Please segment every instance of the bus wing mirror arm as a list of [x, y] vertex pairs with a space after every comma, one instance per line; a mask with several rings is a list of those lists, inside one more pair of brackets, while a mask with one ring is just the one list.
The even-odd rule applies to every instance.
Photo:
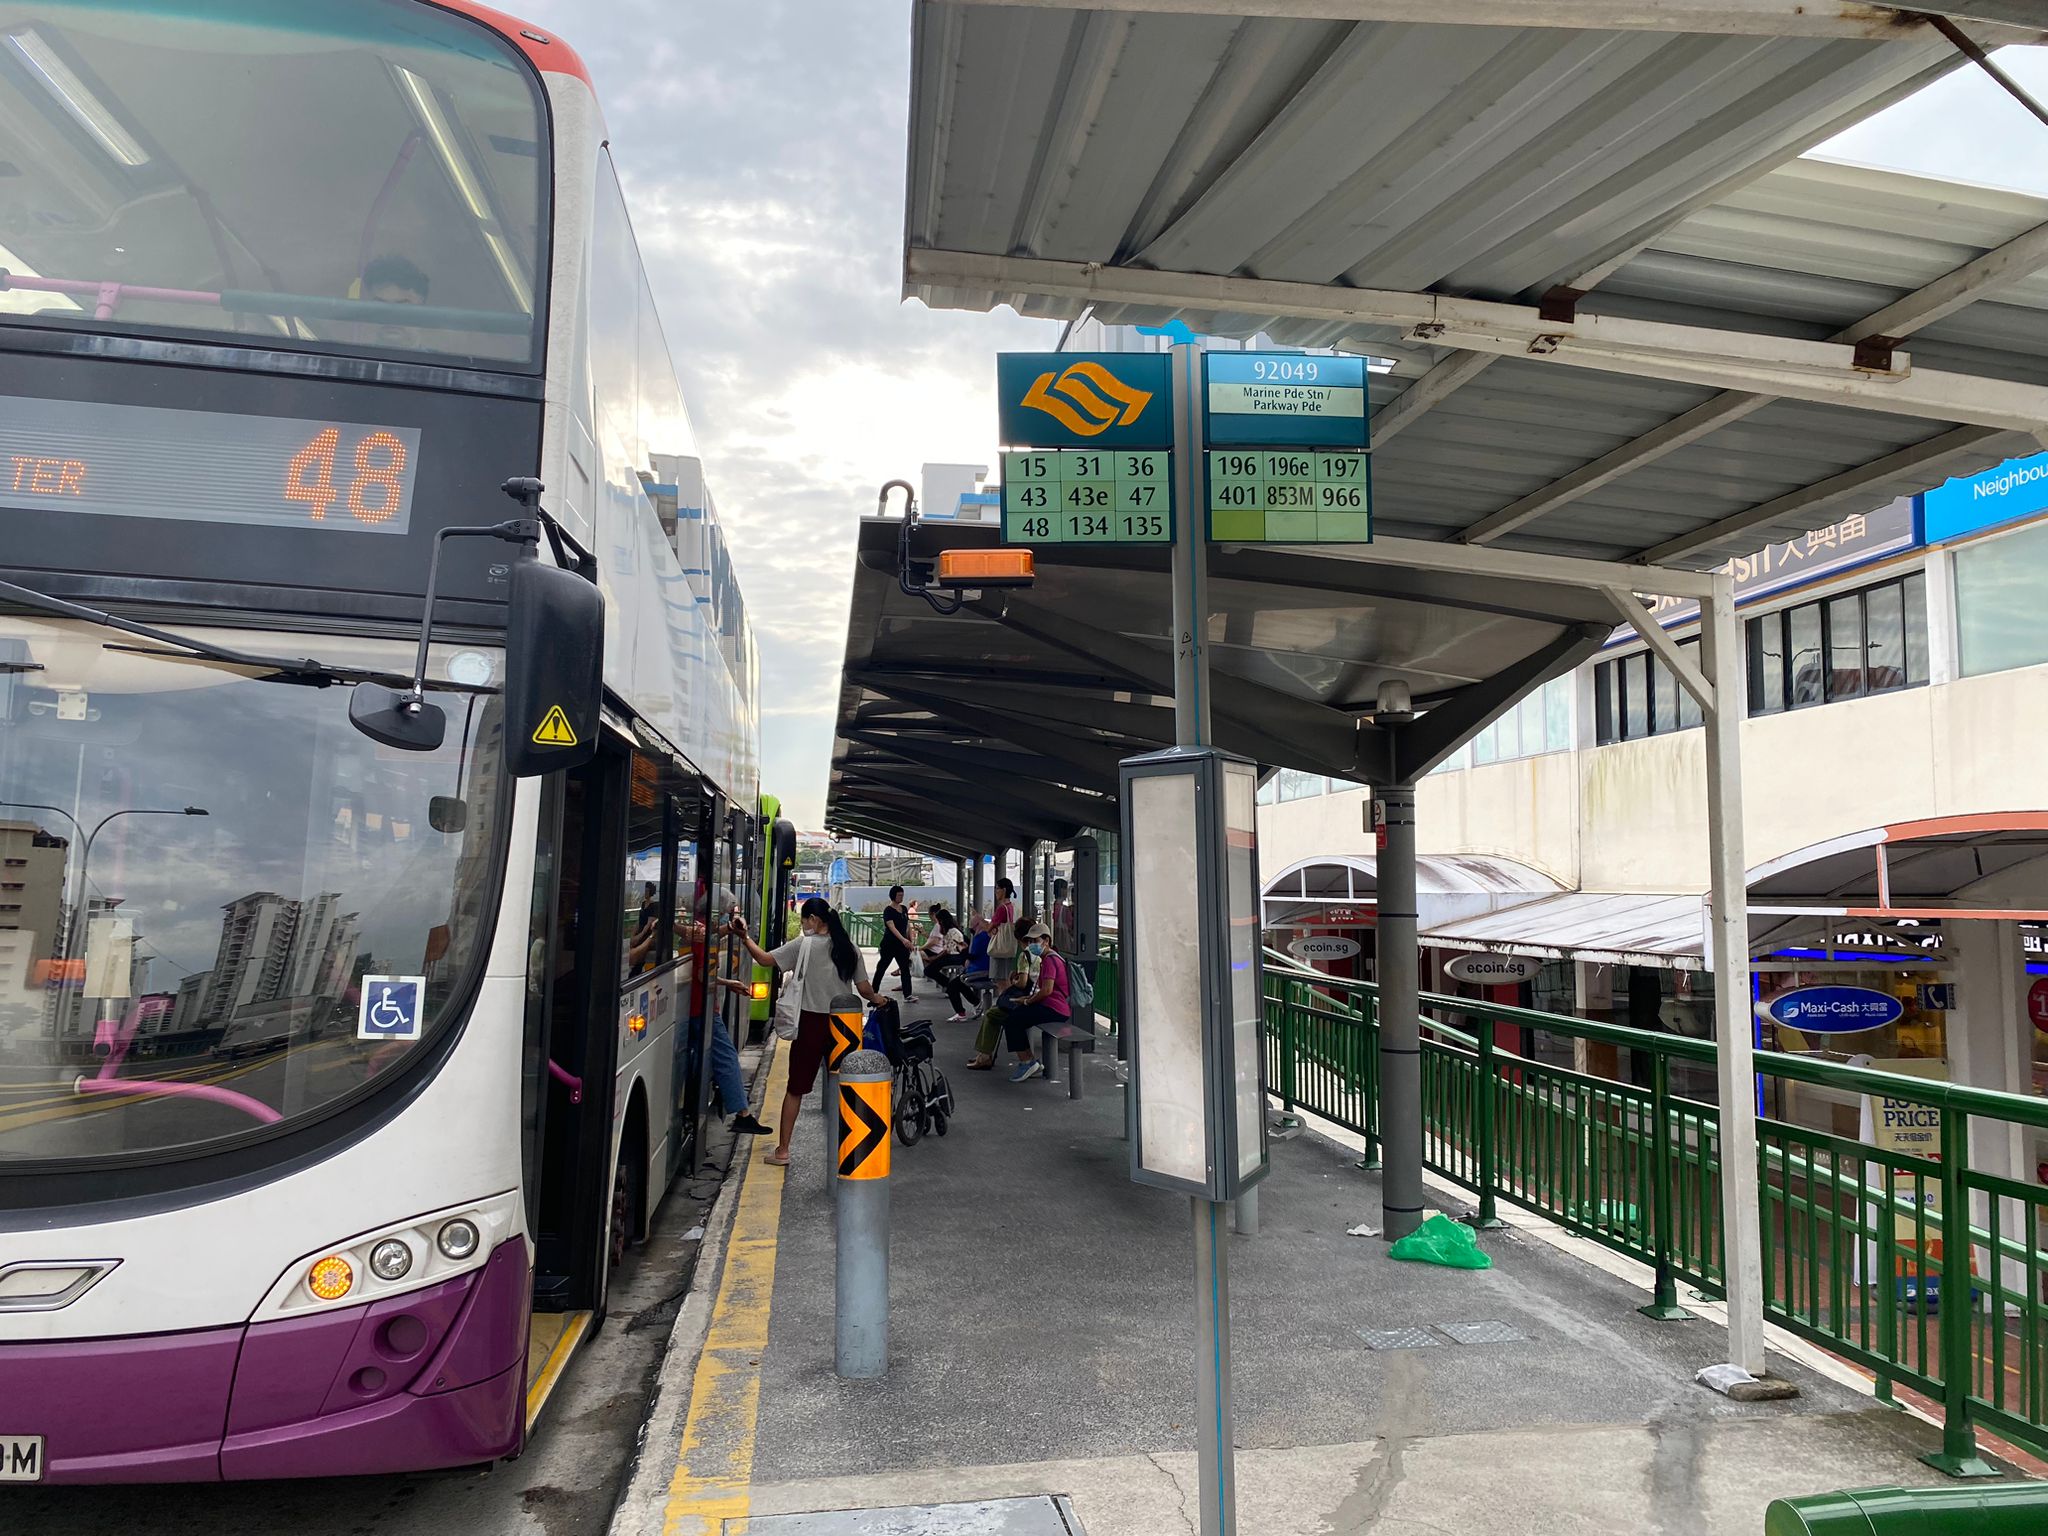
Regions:
[[425, 698], [425, 685], [442, 551], [448, 539], [462, 537], [490, 537], [531, 549], [539, 543], [540, 529], [534, 520], [519, 519], [488, 526], [443, 528], [436, 533], [424, 595], [421, 628], [410, 687], [398, 690], [369, 680], [358, 684], [350, 698], [349, 717], [356, 729], [381, 744], [403, 751], [431, 752], [441, 747], [446, 731], [446, 712]]

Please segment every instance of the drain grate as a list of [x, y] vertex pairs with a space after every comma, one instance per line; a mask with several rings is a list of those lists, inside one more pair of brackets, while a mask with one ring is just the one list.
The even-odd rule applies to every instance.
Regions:
[[1412, 1327], [1380, 1330], [1357, 1329], [1370, 1349], [1377, 1351], [1433, 1347], [1441, 1342], [1426, 1328]]
[[1437, 1329], [1456, 1343], [1465, 1345], [1525, 1342], [1527, 1336], [1501, 1321], [1480, 1321], [1437, 1324]]

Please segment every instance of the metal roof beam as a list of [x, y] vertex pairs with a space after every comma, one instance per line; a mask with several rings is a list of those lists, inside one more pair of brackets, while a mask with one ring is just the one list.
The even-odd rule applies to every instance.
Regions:
[[832, 818], [839, 823], [864, 835], [913, 848], [917, 851], [957, 860], [972, 859], [975, 851], [964, 844], [955, 845], [934, 836], [926, 829], [913, 833], [875, 822], [871, 831], [867, 818], [842, 816]]
[[[1467, 542], [1486, 543], [1751, 414], [1772, 403], [1772, 395], [1731, 390], [1711, 399], [1469, 526], [1458, 537]], [[1832, 341], [1851, 344], [1872, 337], [1904, 338], [2001, 288], [2026, 278], [2048, 262], [2048, 225], [2044, 223], [1837, 332]]]
[[[991, 721], [1001, 728], [987, 732], [1021, 747], [1031, 747], [1043, 725], [1109, 733], [1145, 749], [1171, 742], [1173, 728], [1170, 708], [1126, 704], [1078, 693], [1035, 694], [1014, 686], [1003, 693], [1000, 706], [986, 698], [988, 691], [937, 678], [901, 679], [889, 674], [851, 673], [851, 678], [862, 687], [916, 704], [972, 728], [975, 717]], [[1140, 729], [1137, 711], [1148, 717]], [[1042, 750], [1056, 751], [1049, 742]]]
[[907, 280], [914, 285], [1028, 293], [1105, 304], [1127, 304], [1273, 317], [1289, 316], [1396, 329], [1411, 341], [1634, 377], [1646, 377], [1921, 418], [2034, 433], [2048, 430], [2048, 387], [1915, 367], [1904, 351], [1893, 351], [1881, 366], [1859, 366], [1855, 349], [1846, 344], [1607, 315], [1582, 314], [1573, 319], [1547, 319], [1533, 306], [1424, 293], [1166, 271], [915, 248], [907, 252]]
[[1471, 686], [1406, 725], [1393, 728], [1394, 781], [1413, 783], [1450, 755], [1462, 743], [1511, 708], [1526, 692], [1553, 676], [1567, 672], [1597, 652], [1611, 634], [1611, 626], [1574, 626], [1548, 645], [1482, 683]]
[[1418, 420], [1421, 416], [1483, 372], [1495, 360], [1492, 354], [1477, 352], [1455, 352], [1434, 365], [1397, 398], [1373, 414], [1370, 426], [1372, 447], [1377, 448]]
[[1102, 817], [1115, 815], [1115, 798], [1084, 793], [1025, 778], [1007, 778], [991, 781], [963, 777], [944, 766], [918, 764], [911, 760], [902, 765], [841, 766], [842, 779], [859, 778], [871, 783], [947, 798], [949, 802], [997, 811], [1014, 806], [1080, 824], [1100, 824]]
[[1016, 807], [1009, 807], [1008, 814], [954, 801], [936, 802], [922, 793], [873, 782], [843, 786], [841, 792], [880, 811], [906, 815], [912, 823], [927, 822], [942, 832], [950, 830], [957, 837], [975, 828], [998, 839], [1003, 846], [1024, 847], [1047, 835], [1047, 822], [1022, 814]]
[[1042, 753], [1003, 751], [988, 745], [968, 746], [910, 738], [900, 734], [857, 730], [848, 733], [849, 739], [908, 760], [943, 769], [1002, 773], [1007, 780], [1025, 776], [1044, 782], [1113, 797], [1119, 790], [1118, 776], [1086, 773]]
[[[1210, 685], [1213, 713], [1246, 729], [1266, 745], [1252, 754], [1260, 761], [1282, 763], [1349, 777], [1360, 771], [1360, 724], [1355, 716], [1212, 669]], [[1173, 658], [1163, 646], [1137, 640], [1052, 613], [1009, 596], [996, 596], [975, 603], [977, 611], [1044, 644], [1105, 663], [1154, 691], [1172, 693]]]
[[838, 819], [861, 818], [874, 827], [895, 829], [873, 834], [902, 838], [904, 826], [926, 826], [936, 835], [956, 840], [965, 846], [1002, 847], [1027, 845], [1040, 831], [1023, 823], [978, 816], [955, 807], [944, 807], [908, 800], [901, 803], [887, 793], [849, 786], [839, 791], [841, 803], [833, 813]]
[[1316, 546], [1313, 552], [1320, 558], [1456, 571], [1469, 575], [1499, 577], [1603, 589], [1621, 586], [1638, 593], [1705, 600], [1712, 595], [1713, 577], [1711, 573], [1623, 563], [1451, 543], [1387, 538], [1362, 546]]
[[1934, 35], [1914, 13], [1928, 10], [1971, 20], [1991, 44], [2042, 40], [2042, 28], [2023, 0], [1959, 0], [1907, 7], [1845, 0], [952, 0], [963, 8], [1000, 4], [1013, 9], [1187, 14], [1199, 16], [1595, 30], [1645, 30], [1669, 33], [1918, 41]]
[[1684, 558], [1733, 537], [1802, 512], [1817, 512], [1843, 499], [1868, 493], [1872, 486], [1903, 475], [1916, 474], [1946, 458], [1978, 448], [2002, 434], [1981, 427], [1962, 427], [1723, 519], [1642, 551], [1636, 558], [1649, 565]]

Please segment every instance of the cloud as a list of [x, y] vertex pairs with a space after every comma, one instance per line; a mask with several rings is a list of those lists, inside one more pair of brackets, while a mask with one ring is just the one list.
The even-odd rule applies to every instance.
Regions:
[[802, 828], [820, 827], [858, 520], [884, 479], [916, 476], [923, 462], [994, 463], [994, 352], [1050, 344], [1054, 328], [1015, 317], [930, 312], [900, 300], [910, 23], [903, 0], [763, 0], [745, 5], [656, 3], [652, 0], [524, 0], [520, 13], [574, 45], [591, 68], [645, 263], [763, 653], [764, 782]]

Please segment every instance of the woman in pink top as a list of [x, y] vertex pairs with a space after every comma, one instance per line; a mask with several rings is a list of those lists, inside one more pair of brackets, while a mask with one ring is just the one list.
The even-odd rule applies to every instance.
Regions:
[[1071, 1016], [1067, 962], [1050, 946], [1050, 932], [1042, 921], [1028, 927], [1026, 940], [1031, 956], [1039, 962], [1038, 985], [1027, 997], [1000, 1013], [1009, 1044], [1018, 1060], [1009, 1080], [1020, 1083], [1042, 1074], [1043, 1063], [1030, 1051], [1029, 1028], [1068, 1022]]

